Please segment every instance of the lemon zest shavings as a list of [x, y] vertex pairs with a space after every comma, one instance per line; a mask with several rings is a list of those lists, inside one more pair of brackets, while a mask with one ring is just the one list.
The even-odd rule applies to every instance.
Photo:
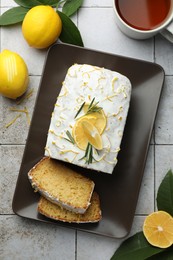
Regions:
[[108, 142], [106, 142], [107, 144], [108, 145], [104, 147], [104, 150], [106, 150], [106, 152], [110, 152], [111, 150], [111, 142], [109, 138], [108, 137], [107, 135], [106, 137]]
[[46, 150], [44, 151], [47, 151], [50, 158], [50, 149], [49, 151], [48, 147], [43, 148]]
[[106, 154], [104, 154], [99, 158], [98, 158], [91, 163], [94, 163], [92, 164], [97, 163], [101, 161], [105, 159], [104, 158], [106, 157]]
[[114, 150], [109, 151], [112, 153], [117, 153], [121, 150], [120, 147], [118, 147]]
[[[112, 117], [113, 116], [113, 117], [117, 117], [123, 111], [123, 107], [121, 106], [119, 107], [119, 109], [117, 113], [110, 114], [107, 117]], [[119, 119], [120, 121], [121, 119]], [[120, 117], [119, 117], [120, 118]]]
[[124, 97], [127, 98], [126, 90], [126, 86], [124, 85], [123, 87], [123, 85], [117, 89], [117, 93], [120, 94], [118, 93], [123, 93]]
[[11, 125], [15, 123], [15, 122], [21, 115], [22, 114], [18, 114], [16, 117], [7, 124], [6, 123], [5, 128], [7, 128], [11, 126]]
[[116, 77], [115, 76], [112, 80], [111, 85], [112, 83], [112, 91], [115, 92], [114, 85], [114, 83], [119, 79]]
[[84, 83], [80, 85], [80, 88], [85, 87], [87, 86], [88, 82], [84, 82]]
[[76, 98], [77, 103], [79, 103], [79, 104], [84, 101], [84, 97], [82, 96], [80, 96]]
[[98, 78], [98, 82], [99, 84], [101, 80], [105, 80], [107, 78], [103, 77], [99, 77], [101, 78]]
[[118, 95], [117, 94], [116, 92], [115, 94], [107, 96], [103, 99], [103, 101], [107, 100], [111, 102], [113, 102], [112, 98]]
[[56, 134], [54, 131], [54, 130], [49, 129], [49, 132], [55, 135], [55, 136], [60, 138], [61, 139], [64, 137], [61, 135]]
[[109, 161], [104, 158], [102, 159], [107, 163], [113, 165], [111, 164], [115, 164], [115, 162], [113, 161]]
[[83, 72], [82, 74], [83, 78], [85, 74], [89, 77], [87, 78], [90, 78], [89, 72]]
[[79, 154], [79, 152], [69, 149], [68, 150], [64, 150], [60, 151], [60, 154], [70, 153], [70, 152], [75, 154]]
[[61, 150], [65, 149], [65, 146], [63, 144], [62, 148], [60, 145], [56, 145], [58, 144], [54, 141], [52, 141], [52, 144], [56, 146], [57, 148]]
[[66, 118], [64, 118], [61, 114], [60, 117], [62, 120], [66, 120]]
[[70, 163], [72, 162], [67, 158], [65, 156], [64, 160]]
[[72, 71], [74, 72], [74, 75], [71, 74], [71, 68], [69, 68], [67, 74], [68, 76], [72, 77], [76, 77], [76, 70]]
[[94, 69], [97, 70], [103, 70], [105, 68], [101, 67], [102, 68], [95, 66], [94, 66]]
[[91, 95], [88, 95], [88, 100], [91, 101]]
[[57, 120], [56, 126], [58, 127], [61, 126], [62, 123], [61, 120]]
[[67, 87], [63, 84], [64, 89], [64, 93], [61, 94], [57, 97], [59, 98], [60, 97], [67, 96], [68, 92], [69, 94]]
[[79, 154], [75, 154], [74, 158], [72, 159], [70, 163], [71, 163], [75, 160], [78, 155]]
[[25, 113], [27, 120], [29, 126], [30, 124], [30, 120], [31, 122], [29, 115], [29, 113], [26, 107], [24, 109], [20, 109], [13, 107], [9, 109], [11, 111]]

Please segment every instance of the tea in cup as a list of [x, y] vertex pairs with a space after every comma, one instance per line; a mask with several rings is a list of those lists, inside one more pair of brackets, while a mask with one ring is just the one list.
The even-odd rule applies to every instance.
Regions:
[[117, 24], [123, 33], [132, 38], [137, 39], [146, 39], [151, 37], [155, 35], [162, 30], [170, 23], [173, 18], [173, 0], [113, 0], [113, 4], [115, 12], [115, 16]]

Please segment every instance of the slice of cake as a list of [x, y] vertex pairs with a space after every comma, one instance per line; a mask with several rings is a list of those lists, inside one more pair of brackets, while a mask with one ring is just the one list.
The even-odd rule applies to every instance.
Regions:
[[131, 94], [131, 84], [128, 78], [117, 72], [95, 66], [83, 64], [84, 65], [75, 64], [69, 68], [64, 81], [52, 114], [45, 151], [45, 155], [57, 159], [91, 169], [108, 173], [112, 173], [114, 168], [117, 163], [117, 156], [119, 151], [128, 112]]
[[101, 215], [100, 202], [98, 194], [95, 192], [94, 192], [91, 199], [91, 204], [84, 214], [78, 214], [67, 210], [59, 206], [54, 204], [43, 197], [41, 197], [39, 202], [38, 205], [38, 211], [43, 215], [47, 217], [52, 219], [61, 221], [65, 222], [74, 223], [92, 223], [97, 222], [101, 220]]
[[39, 162], [29, 171], [28, 176], [33, 188], [41, 194], [46, 198], [52, 202], [66, 209], [74, 212], [83, 214], [86, 211], [90, 204], [90, 201], [93, 191], [95, 185], [93, 181], [82, 175], [72, 170], [61, 163], [55, 160], [45, 157]]

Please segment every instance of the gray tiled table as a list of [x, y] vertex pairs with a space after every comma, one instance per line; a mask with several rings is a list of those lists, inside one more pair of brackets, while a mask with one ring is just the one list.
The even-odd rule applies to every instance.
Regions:
[[[15, 124], [8, 128], [3, 127], [14, 118], [14, 112], [9, 112], [9, 107], [15, 106], [14, 102], [4, 98], [0, 97], [0, 259], [11, 259], [15, 260], [24, 259], [47, 259], [106, 260], [110, 258], [122, 241], [121, 240], [98, 236], [53, 225], [40, 223], [25, 219], [20, 218], [13, 213], [11, 204], [20, 165], [25, 144], [29, 127], [26, 118], [24, 114], [17, 120]], [[156, 209], [156, 205], [155, 201], [157, 188], [166, 172], [173, 167], [173, 80], [173, 45], [159, 35], [152, 39], [144, 41], [136, 41], [128, 38], [119, 31], [115, 24], [114, 17], [114, 12], [112, 6], [112, 0], [85, 0], [83, 6], [78, 13], [72, 18], [79, 28], [83, 38], [85, 46], [94, 49], [155, 62], [163, 66], [166, 73], [166, 78], [151, 143], [140, 193], [132, 228], [130, 236], [141, 229], [145, 216]], [[31, 117], [34, 106], [41, 73], [46, 52], [32, 49], [27, 45], [22, 36], [20, 25], [7, 28], [0, 28], [1, 50], [6, 49], [18, 52], [24, 59], [28, 66], [30, 74], [30, 83], [29, 88], [34, 90], [33, 96], [20, 105], [19, 108], [27, 107]], [[0, 0], [1, 14], [10, 7], [16, 4], [11, 0]]]

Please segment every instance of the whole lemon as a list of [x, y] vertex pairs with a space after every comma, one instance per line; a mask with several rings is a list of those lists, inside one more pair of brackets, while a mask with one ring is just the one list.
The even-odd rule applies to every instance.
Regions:
[[41, 49], [49, 47], [52, 44], [56, 41], [60, 34], [62, 29], [62, 24], [61, 20], [59, 16], [54, 9], [50, 6], [39, 5], [34, 7], [30, 9], [24, 18], [22, 25], [22, 32], [24, 37], [30, 46], [36, 48]]
[[26, 90], [28, 86], [29, 79], [27, 66], [21, 56], [14, 52], [7, 50], [5, 50], [0, 53], [0, 94], [1, 94], [6, 97], [13, 99], [15, 99], [25, 93]]

